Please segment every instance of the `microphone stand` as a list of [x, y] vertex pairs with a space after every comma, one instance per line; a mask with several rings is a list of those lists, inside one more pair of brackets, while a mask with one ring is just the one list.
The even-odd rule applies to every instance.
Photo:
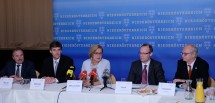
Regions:
[[61, 89], [66, 89], [68, 87], [66, 86], [65, 86]]
[[89, 91], [91, 91], [92, 88], [94, 84], [94, 80], [93, 82], [94, 78], [94, 75], [91, 75], [90, 80], [90, 85], [91, 83]]
[[108, 77], [106, 76], [103, 77], [104, 82], [103, 80], [104, 86], [104, 87], [99, 90], [101, 91], [106, 88], [108, 88], [114, 90], [113, 88], [107, 86], [107, 81]]
[[[69, 75], [67, 75], [66, 79], [68, 80], [72, 80], [72, 77], [70, 73]], [[65, 86], [61, 89], [66, 89], [68, 87], [66, 86]]]

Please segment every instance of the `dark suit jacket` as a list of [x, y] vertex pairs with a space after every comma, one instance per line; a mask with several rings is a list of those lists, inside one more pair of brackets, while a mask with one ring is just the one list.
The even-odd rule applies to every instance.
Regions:
[[[161, 63], [155, 60], [151, 59], [151, 61], [149, 65], [148, 78], [148, 84], [151, 85], [158, 85], [159, 82], [166, 82], [163, 69]], [[140, 84], [142, 80], [142, 62], [139, 60], [132, 62], [132, 64], [130, 70], [129, 75], [127, 80], [130, 81], [131, 81], [135, 84]]]
[[65, 82], [67, 81], [66, 77], [67, 78], [66, 74], [68, 69], [71, 67], [69, 66], [74, 66], [73, 61], [72, 59], [66, 56], [63, 56], [63, 54], [60, 58], [58, 66], [56, 73], [56, 76], [54, 72], [53, 62], [53, 58], [51, 57], [44, 60], [43, 66], [41, 71], [42, 71], [40, 78], [41, 77], [47, 76], [51, 77], [54, 77], [58, 79], [59, 83]]
[[[34, 63], [28, 60], [24, 60], [24, 62], [22, 64], [21, 74], [22, 78], [26, 79], [35, 78], [36, 78], [35, 67]], [[14, 60], [10, 60], [12, 61], [8, 61], [0, 73], [1, 78], [3, 76], [10, 76], [15, 75], [15, 70], [16, 64]]]
[[[208, 79], [209, 75], [208, 72], [209, 68], [209, 64], [206, 61], [199, 57], [197, 57], [195, 62], [193, 66], [191, 75], [192, 85], [191, 83], [192, 88], [196, 88], [196, 79], [198, 78], [202, 78], [204, 79], [203, 83], [203, 87], [205, 88], [208, 87]], [[175, 74], [175, 77], [173, 78], [178, 79], [189, 79], [188, 74], [187, 63], [181, 59], [181, 60], [178, 61], [177, 70]], [[181, 83], [182, 82], [177, 82], [179, 83], [176, 83], [177, 88]]]

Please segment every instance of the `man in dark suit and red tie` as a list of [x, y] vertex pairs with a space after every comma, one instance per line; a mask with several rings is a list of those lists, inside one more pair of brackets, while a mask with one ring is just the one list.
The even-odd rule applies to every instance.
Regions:
[[204, 88], [208, 87], [208, 79], [209, 75], [208, 72], [209, 68], [209, 64], [204, 60], [202, 58], [198, 57], [198, 51], [197, 47], [191, 44], [186, 44], [188, 45], [185, 45], [182, 52], [181, 53], [183, 59], [182, 59], [178, 61], [177, 70], [175, 74], [175, 76], [173, 82], [176, 83], [176, 86], [182, 88], [186, 89], [187, 87], [187, 83], [186, 85], [185, 80], [189, 80], [188, 79], [192, 80], [191, 86], [192, 88], [196, 88], [196, 79], [201, 78], [203, 79], [203, 86]]
[[158, 85], [159, 82], [166, 82], [164, 74], [164, 69], [163, 71], [162, 64], [160, 62], [153, 59], [151, 57], [153, 54], [153, 49], [151, 45], [149, 44], [143, 44], [140, 49], [139, 56], [140, 54], [140, 60], [135, 61], [133, 62], [132, 63], [130, 70], [129, 75], [127, 80], [130, 81], [135, 84], [145, 84], [154, 85]]
[[28, 60], [25, 60], [24, 58], [24, 54], [22, 49], [20, 48], [15, 48], [12, 52], [12, 56], [13, 60], [8, 61], [2, 70], [1, 72], [0, 70], [0, 77], [4, 77], [8, 78], [6, 77], [14, 78], [16, 80], [28, 79], [32, 78], [36, 78], [35, 67], [34, 63]]
[[[41, 72], [42, 70], [41, 76], [39, 76], [45, 78], [45, 83], [48, 84], [55, 83], [59, 83], [66, 82], [67, 80], [67, 71], [70, 69], [75, 70], [74, 63], [73, 65], [73, 60], [70, 58], [66, 56], [60, 54], [62, 54], [62, 45], [61, 43], [57, 41], [53, 41], [50, 45], [49, 49], [51, 54], [52, 54], [52, 57], [50, 57], [44, 60], [43, 66]], [[72, 73], [72, 76], [74, 80], [74, 73]], [[73, 70], [72, 72], [74, 72]]]

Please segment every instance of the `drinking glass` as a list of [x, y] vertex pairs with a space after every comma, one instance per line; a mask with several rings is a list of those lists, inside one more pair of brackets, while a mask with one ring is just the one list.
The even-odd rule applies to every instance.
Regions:
[[126, 81], [126, 78], [121, 78], [121, 81]]
[[192, 100], [194, 95], [193, 94], [191, 85], [192, 81], [193, 80], [185, 80], [185, 81], [187, 85], [187, 87], [184, 95], [186, 100]]
[[207, 96], [209, 99], [210, 100], [215, 100], [215, 87], [209, 87], [208, 91], [207, 92]]

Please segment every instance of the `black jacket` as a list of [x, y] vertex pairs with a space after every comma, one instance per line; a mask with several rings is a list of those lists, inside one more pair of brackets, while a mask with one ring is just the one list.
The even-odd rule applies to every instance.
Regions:
[[[166, 82], [163, 69], [161, 63], [155, 60], [151, 59], [151, 61], [149, 65], [148, 78], [148, 84], [151, 85], [158, 85], [159, 82]], [[142, 62], [139, 60], [132, 62], [132, 64], [130, 70], [129, 75], [127, 80], [130, 81], [131, 81], [135, 84], [140, 84], [142, 80]]]

